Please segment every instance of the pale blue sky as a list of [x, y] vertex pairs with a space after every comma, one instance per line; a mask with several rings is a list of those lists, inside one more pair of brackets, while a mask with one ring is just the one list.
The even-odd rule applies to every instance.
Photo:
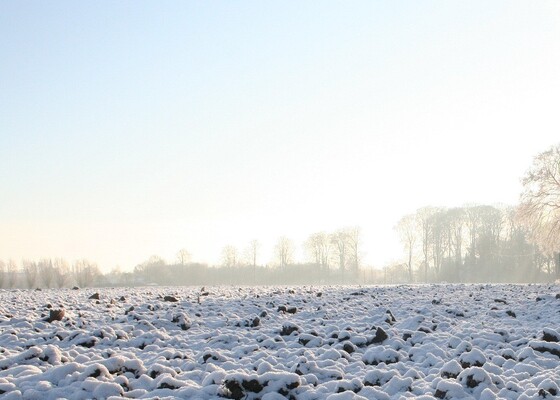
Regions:
[[184, 246], [200, 261], [218, 263], [222, 246], [232, 244], [242, 248], [254, 237], [262, 240], [262, 262], [269, 262], [274, 241], [283, 234], [299, 242], [315, 231], [359, 224], [363, 228], [365, 261], [378, 266], [400, 256], [400, 246], [391, 229], [401, 216], [425, 205], [454, 206], [469, 202], [516, 203], [520, 178], [535, 154], [560, 141], [560, 2], [530, 1], [252, 2], [79, 2], [1, 1], [0, 12], [0, 258], [85, 257], [98, 261], [105, 270], [118, 265], [128, 269], [155, 253], [170, 259]]

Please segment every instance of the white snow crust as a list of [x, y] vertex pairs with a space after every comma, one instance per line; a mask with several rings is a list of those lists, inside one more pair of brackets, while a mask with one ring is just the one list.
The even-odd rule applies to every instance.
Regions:
[[[215, 287], [211, 288], [159, 287], [63, 290], [0, 290], [0, 397], [7, 399], [87, 399], [146, 398], [302, 400], [325, 399], [560, 399], [560, 287], [556, 285], [526, 285], [447, 284], [361, 287], [339, 286], [268, 287]], [[61, 309], [66, 313], [61, 320], [47, 321], [51, 311]], [[88, 298], [95, 292], [99, 293], [99, 300]]]

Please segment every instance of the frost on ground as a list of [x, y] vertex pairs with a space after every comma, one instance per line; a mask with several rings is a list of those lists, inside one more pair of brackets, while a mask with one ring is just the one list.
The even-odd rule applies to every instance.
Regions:
[[222, 287], [205, 290], [194, 288], [121, 288], [92, 290], [0, 291], [0, 395], [6, 399], [102, 399], [115, 397], [142, 398], [235, 399], [393, 399], [406, 398], [439, 399], [551, 399], [560, 396], [560, 287], [550, 285], [433, 285], [429, 286], [364, 287]]

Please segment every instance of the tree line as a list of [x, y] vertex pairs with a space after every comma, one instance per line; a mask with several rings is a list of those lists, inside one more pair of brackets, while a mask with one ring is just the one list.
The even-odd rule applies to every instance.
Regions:
[[525, 282], [560, 279], [560, 144], [536, 156], [533, 164], [522, 180], [523, 190], [519, 206], [499, 207], [487, 205], [469, 205], [464, 207], [450, 208], [425, 207], [412, 214], [404, 216], [395, 227], [399, 233], [406, 255], [405, 262], [392, 268], [400, 270], [401, 280], [425, 282], [449, 281], [454, 282], [500, 282], [504, 281]]
[[91, 286], [98, 282], [103, 275], [96, 264], [85, 259], [77, 260], [70, 265], [65, 259], [61, 258], [51, 259], [45, 258], [38, 261], [28, 260], [22, 260], [19, 266], [15, 260], [11, 259], [7, 261], [0, 260], [0, 288], [36, 288], [40, 287], [49, 288], [61, 288], [71, 286], [77, 286], [82, 287]]
[[204, 263], [193, 262], [190, 252], [185, 248], [177, 252], [175, 261], [168, 262], [160, 256], [154, 255], [134, 267], [133, 272], [124, 272], [118, 267], [103, 275], [96, 263], [84, 259], [78, 260], [71, 264], [62, 258], [50, 259], [45, 258], [38, 261], [24, 260], [18, 265], [15, 260], [0, 261], [0, 288], [50, 288], [100, 286], [241, 284], [266, 284], [363, 283], [366, 275], [372, 280], [371, 274], [360, 272], [361, 262], [361, 231], [359, 227], [347, 227], [331, 233], [319, 232], [310, 235], [303, 245], [305, 252], [305, 261], [296, 261], [294, 256], [296, 249], [294, 241], [284, 236], [279, 238], [274, 248], [274, 258], [267, 263], [262, 263], [261, 245], [258, 240], [251, 241], [242, 253], [234, 245], [228, 245], [223, 248], [219, 265], [210, 266]]
[[439, 207], [424, 207], [400, 219], [395, 228], [399, 233], [405, 253], [403, 261], [387, 265], [381, 271], [362, 266], [362, 230], [356, 226], [339, 229], [333, 232], [317, 232], [310, 234], [303, 244], [304, 259], [301, 263], [295, 260], [296, 243], [284, 236], [279, 238], [274, 248], [274, 258], [268, 263], [262, 263], [261, 245], [258, 240], [251, 241], [243, 251], [230, 244], [222, 249], [220, 264], [214, 266], [193, 262], [189, 250], [181, 249], [171, 263], [156, 255], [134, 267], [133, 272], [123, 272], [118, 267], [103, 275], [95, 263], [82, 259], [69, 264], [65, 259], [24, 260], [18, 265], [14, 260], [0, 261], [0, 288], [24, 287], [115, 286], [147, 285], [276, 284], [297, 284], [443, 282], [530, 282], [560, 279], [560, 144], [536, 156], [531, 167], [523, 178], [523, 189], [518, 206], [469, 205], [451, 208]]

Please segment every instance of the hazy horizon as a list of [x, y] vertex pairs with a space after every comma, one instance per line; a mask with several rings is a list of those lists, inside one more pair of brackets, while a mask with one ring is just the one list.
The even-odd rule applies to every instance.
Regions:
[[560, 141], [560, 74], [560, 3], [552, 1], [374, 2], [303, 2], [262, 3], [144, 2], [48, 3], [32, 1], [0, 3], [0, 193], [0, 259], [56, 257], [92, 259], [106, 272], [117, 265], [128, 270], [155, 254], [172, 262], [179, 249], [186, 248], [196, 261], [218, 264], [223, 246], [234, 245], [241, 251], [255, 238], [262, 243], [262, 263], [269, 263], [276, 240], [283, 235], [300, 245], [311, 233], [353, 226], [362, 227], [364, 264], [381, 266], [404, 255], [393, 227], [401, 217], [423, 206], [461, 206], [465, 204], [516, 204], [522, 188], [520, 181], [535, 155]]

